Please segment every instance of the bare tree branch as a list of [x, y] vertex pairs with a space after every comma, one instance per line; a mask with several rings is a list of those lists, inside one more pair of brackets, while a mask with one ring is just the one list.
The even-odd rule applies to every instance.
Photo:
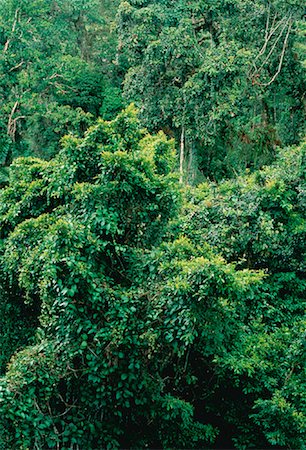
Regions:
[[284, 26], [276, 39], [270, 50], [270, 51], [265, 59], [261, 65], [258, 70], [259, 71], [264, 67], [269, 60], [275, 49], [277, 44], [281, 38], [286, 28], [290, 25], [291, 17], [286, 21], [286, 22]]
[[10, 69], [9, 72], [11, 72], [20, 68], [20, 67], [26, 62], [22, 61], [15, 66]]
[[[20, 9], [16, 9], [13, 23], [11, 33], [11, 37], [15, 32], [18, 20], [19, 13]], [[3, 53], [6, 53], [9, 47], [10, 41], [11, 43], [11, 38], [8, 38], [5, 44], [3, 49]]]
[[17, 126], [17, 122], [20, 120], [25, 118], [25, 116], [21, 115], [14, 118], [15, 117], [13, 117], [19, 105], [19, 101], [16, 101], [9, 115], [7, 129], [7, 131], [8, 137], [9, 135], [14, 143], [15, 141]]
[[[258, 54], [253, 61], [253, 68], [249, 71], [249, 76], [252, 80], [252, 84], [256, 84], [262, 86], [268, 86], [273, 83], [280, 72], [282, 67], [290, 33], [293, 23], [292, 14], [283, 16], [276, 24], [277, 13], [275, 13], [271, 25], [271, 7], [269, 3], [269, 7], [266, 20], [264, 42]], [[278, 66], [276, 73], [272, 77], [269, 82], [263, 84], [260, 80], [261, 73], [265, 66], [267, 66], [272, 56], [276, 51], [278, 45], [284, 35], [285, 34]], [[261, 59], [262, 60], [257, 67], [257, 61]], [[268, 49], [269, 47], [269, 50], [266, 56], [264, 56]]]
[[283, 63], [285, 53], [287, 46], [288, 40], [292, 26], [292, 21], [291, 21], [288, 27], [288, 29], [284, 42], [281, 54], [278, 68], [276, 72], [269, 82], [261, 85], [266, 87], [270, 85], [274, 82], [276, 78], [279, 74], [281, 70]]
[[184, 159], [185, 141], [185, 129], [183, 124], [181, 132], [180, 152], [180, 181], [182, 184], [183, 180], [183, 169]]

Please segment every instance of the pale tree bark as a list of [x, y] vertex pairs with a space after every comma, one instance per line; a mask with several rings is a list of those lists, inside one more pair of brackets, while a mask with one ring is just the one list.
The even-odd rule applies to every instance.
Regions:
[[[283, 17], [277, 22], [277, 13], [275, 13], [271, 24], [270, 9], [270, 5], [269, 8], [266, 23], [264, 43], [258, 54], [253, 61], [253, 66], [249, 73], [253, 85], [254, 84], [267, 87], [273, 83], [281, 71], [287, 46], [289, 37], [293, 23], [293, 18], [291, 14]], [[279, 62], [277, 70], [268, 82], [261, 82], [260, 79], [262, 71], [270, 62], [278, 47], [278, 46], [282, 41], [282, 49], [279, 58]]]
[[[18, 20], [19, 13], [19, 9], [16, 9], [13, 23], [11, 33], [11, 37], [15, 32]], [[3, 53], [6, 53], [9, 47], [10, 41], [11, 43], [11, 38], [8, 38], [5, 44], [3, 49]]]
[[186, 126], [182, 125], [181, 133], [180, 150], [180, 182], [183, 183], [184, 166], [185, 150], [185, 127]]
[[267, 87], [268, 86], [272, 84], [280, 73], [282, 68], [284, 58], [286, 49], [287, 47], [288, 40], [292, 26], [292, 22], [290, 22], [288, 26], [288, 28], [283, 45], [283, 46], [279, 62], [278, 69], [270, 80], [270, 81], [262, 85]]
[[196, 172], [196, 160], [193, 141], [191, 141], [189, 150], [189, 154], [188, 173], [188, 181], [190, 185], [193, 185], [195, 180]]
[[14, 113], [15, 114], [17, 110], [19, 105], [19, 101], [16, 101], [9, 115], [7, 129], [7, 133], [10, 137], [13, 142], [15, 142], [16, 133], [17, 127], [17, 122], [20, 120], [25, 118], [25, 116], [21, 115], [14, 117]]

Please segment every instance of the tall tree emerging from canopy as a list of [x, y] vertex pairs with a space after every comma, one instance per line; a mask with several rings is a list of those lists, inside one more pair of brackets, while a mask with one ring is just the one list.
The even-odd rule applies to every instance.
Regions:
[[257, 0], [183, 1], [121, 1], [118, 26], [123, 50], [132, 65], [125, 79], [125, 95], [138, 103], [145, 124], [152, 130], [159, 128], [174, 134], [181, 145], [181, 166], [193, 165], [196, 155], [198, 166], [205, 176], [220, 177], [234, 173], [246, 167], [257, 167], [273, 159], [275, 147], [299, 142], [303, 133], [305, 74], [299, 55], [300, 26], [304, 11], [303, 2], [294, 0], [286, 2]]

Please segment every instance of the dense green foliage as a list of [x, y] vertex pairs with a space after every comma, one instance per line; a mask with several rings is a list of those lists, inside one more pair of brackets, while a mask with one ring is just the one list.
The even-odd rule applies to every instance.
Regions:
[[[3, 448], [54, 447], [59, 441], [64, 449], [76, 444], [83, 448], [102, 448], [116, 445], [129, 420], [134, 427], [143, 414], [155, 416], [152, 402], [156, 401], [157, 411], [162, 406], [167, 412], [167, 396], [162, 394], [162, 380], [151, 378], [145, 369], [151, 342], [148, 306], [133, 288], [134, 268], [143, 247], [147, 248], [160, 241], [165, 225], [176, 209], [179, 198], [177, 187], [170, 172], [174, 155], [173, 142], [169, 142], [162, 133], [152, 137], [139, 128], [131, 108], [112, 122], [100, 121], [86, 133], [84, 139], [67, 138], [58, 157], [50, 162], [33, 159], [17, 159], [11, 167], [9, 186], [1, 191], [2, 259], [2, 273], [9, 286], [18, 286], [23, 301], [37, 310], [39, 324], [34, 345], [18, 353], [11, 362], [1, 387], [1, 404], [0, 441]], [[177, 414], [189, 415], [189, 411], [177, 405]]]
[[[211, 445], [221, 433], [217, 444], [234, 443], [239, 448], [267, 447], [273, 445], [301, 448], [306, 437], [305, 384], [305, 322], [304, 315], [306, 292], [305, 269], [305, 146], [290, 149], [280, 155], [277, 164], [253, 175], [216, 186], [207, 184], [192, 190], [181, 214], [177, 215], [181, 197], [176, 179], [171, 173], [174, 160], [174, 146], [161, 132], [153, 137], [140, 127], [132, 106], [111, 122], [99, 121], [81, 138], [66, 137], [59, 155], [48, 163], [34, 158], [17, 159], [10, 168], [10, 184], [1, 191], [1, 276], [4, 281], [2, 311], [16, 307], [18, 321], [26, 309], [30, 323], [21, 324], [28, 332], [29, 345], [15, 334], [14, 315], [6, 315], [6, 326], [1, 345], [5, 352], [2, 358], [3, 365], [18, 347], [1, 382], [0, 429], [1, 447], [71, 448], [75, 443], [82, 448], [145, 447], [197, 448]], [[228, 428], [229, 442], [222, 433], [223, 426]]]
[[0, 5], [0, 127], [1, 131], [0, 156], [2, 164], [10, 162], [13, 155], [34, 155], [42, 157], [49, 157], [55, 153], [60, 137], [70, 132], [81, 135], [97, 116], [113, 113], [121, 107], [120, 92], [121, 79], [115, 68], [113, 61], [116, 49], [116, 38], [111, 32], [111, 23], [114, 19], [116, 2], [92, 0], [84, 2], [77, 0], [43, 1], [1, 0]]
[[189, 179], [193, 178], [193, 165], [197, 165], [205, 176], [219, 178], [242, 170], [246, 167], [259, 167], [273, 159], [275, 147], [299, 142], [304, 131], [304, 117], [303, 94], [305, 90], [305, 70], [301, 64], [304, 56], [300, 51], [304, 2], [298, 0], [285, 2], [256, 0], [222, 0], [218, 1], [196, 0], [187, 2], [179, 1], [146, 1], [133, 0], [121, 2], [119, 27], [123, 49], [131, 65], [125, 80], [125, 95], [137, 103], [146, 126], [151, 130], [162, 129], [185, 141], [186, 172], [189, 165]]
[[[200, 0], [196, 1], [144, 0], [117, 1], [103, 0], [0, 0], [0, 321], [0, 450], [57, 449], [171, 448], [306, 449], [306, 274], [306, 147], [304, 137], [305, 31], [302, 1]], [[136, 102], [127, 107], [122, 110], [125, 100]]]
[[[267, 443], [259, 437], [254, 424], [258, 426], [269, 443], [290, 448], [304, 448], [306, 435], [305, 384], [306, 352], [305, 342], [306, 262], [306, 144], [300, 147], [288, 149], [280, 154], [276, 164], [252, 175], [216, 186], [203, 185], [193, 192], [191, 202], [183, 216], [182, 232], [200, 247], [209, 244], [228, 261], [236, 261], [238, 270], [264, 270], [261, 294], [257, 293], [247, 305], [247, 313], [241, 325], [243, 333], [235, 343], [231, 343], [223, 354], [213, 360], [217, 365], [217, 372], [235, 393], [235, 399], [227, 399], [222, 407], [218, 404], [217, 412], [223, 409], [223, 416], [239, 430], [237, 442], [241, 442], [249, 448], [266, 448]], [[246, 425], [246, 410], [250, 415], [252, 421]]]

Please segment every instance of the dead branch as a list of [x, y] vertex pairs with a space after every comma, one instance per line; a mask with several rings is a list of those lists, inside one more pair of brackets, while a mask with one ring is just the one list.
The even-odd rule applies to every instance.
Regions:
[[19, 116], [17, 117], [12, 120], [11, 133], [10, 135], [13, 141], [14, 143], [15, 141], [15, 137], [17, 128], [17, 124], [18, 120], [24, 119], [26, 117], [24, 116]]
[[183, 125], [182, 127], [181, 134], [180, 151], [180, 181], [182, 184], [183, 180], [183, 169], [184, 159], [185, 141], [185, 129]]
[[26, 62], [22, 61], [20, 63], [10, 69], [9, 72], [11, 72], [20, 68], [20, 67]]
[[[266, 23], [264, 43], [255, 59], [253, 63], [253, 69], [250, 70], [249, 75], [252, 81], [252, 84], [256, 84], [262, 86], [268, 86], [274, 82], [281, 70], [288, 41], [293, 22], [292, 15], [284, 16], [275, 26], [276, 18], [276, 13], [270, 26], [270, 5], [269, 8]], [[260, 83], [260, 76], [263, 69], [268, 63], [272, 56], [275, 52], [278, 44], [281, 40], [284, 34], [285, 32], [285, 37], [283, 43], [278, 66], [276, 73], [272, 77], [268, 83]], [[268, 47], [271, 47], [258, 68], [256, 63], [267, 51]], [[279, 29], [278, 35], [276, 34]]]
[[292, 26], [292, 21], [291, 21], [288, 27], [287, 33], [285, 38], [282, 50], [278, 67], [277, 71], [268, 83], [261, 84], [261, 85], [266, 87], [270, 85], [274, 82], [276, 78], [279, 74], [281, 70], [283, 63], [285, 53], [287, 46], [288, 40]]
[[[14, 19], [11, 31], [11, 37], [15, 32], [18, 20], [18, 17], [20, 9], [18, 7], [15, 12]], [[10, 41], [11, 43], [11, 38], [8, 38], [5, 44], [3, 49], [3, 53], [6, 53], [9, 47]]]
[[270, 19], [270, 13], [269, 11], [266, 24], [265, 39], [264, 43], [259, 53], [255, 58], [254, 63], [264, 54], [270, 41], [277, 31], [282, 24], [283, 24], [287, 17], [286, 16], [281, 19], [276, 26], [274, 26], [276, 19], [276, 15], [274, 16], [270, 31], [268, 30]]
[[13, 117], [19, 105], [19, 101], [16, 101], [11, 111], [8, 120], [7, 131], [8, 137], [9, 135], [13, 142], [15, 142], [16, 133], [17, 127], [17, 122], [20, 120], [25, 118], [25, 116], [21, 115], [14, 118], [15, 117]]
[[280, 32], [278, 36], [275, 40], [267, 56], [257, 71], [259, 73], [269, 60], [273, 53], [275, 49], [277, 44], [281, 38], [291, 19], [290, 17], [286, 22], [284, 26]]
[[[266, 22], [265, 35], [265, 42], [267, 42], [268, 38], [268, 32], [270, 24], [270, 18], [271, 6], [269, 3], [267, 18]], [[274, 18], [275, 20], [275, 15]]]
[[7, 133], [12, 139], [14, 142], [14, 134], [12, 134], [12, 130], [13, 116], [14, 115], [17, 108], [20, 102], [16, 101], [11, 111], [8, 119], [7, 132]]
[[52, 74], [49, 78], [49, 80], [51, 80], [55, 78], [64, 78], [63, 75], [56, 73]]

